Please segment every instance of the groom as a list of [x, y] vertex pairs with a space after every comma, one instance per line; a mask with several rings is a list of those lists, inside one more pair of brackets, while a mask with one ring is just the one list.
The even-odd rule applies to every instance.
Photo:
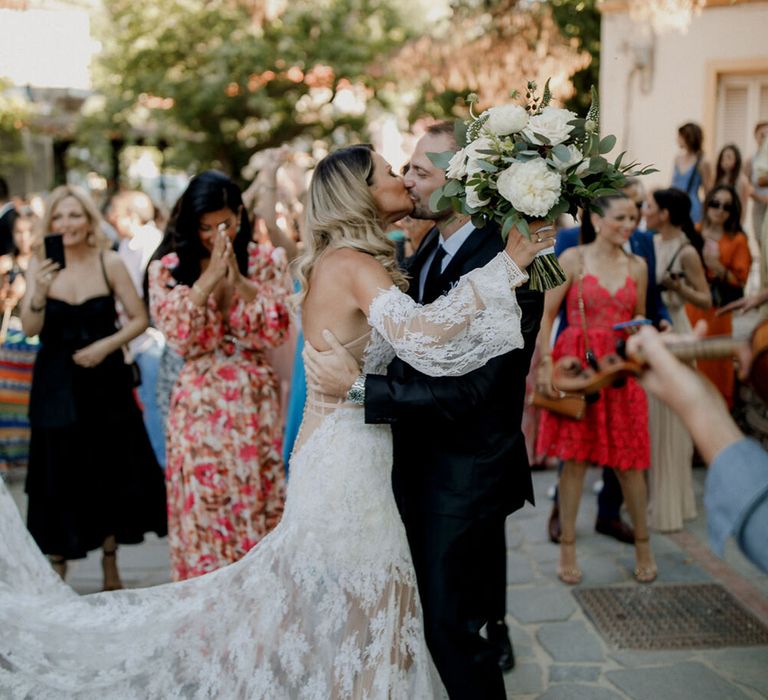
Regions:
[[[409, 540], [421, 596], [427, 643], [451, 700], [502, 700], [506, 697], [498, 650], [506, 647], [508, 668], [513, 662], [504, 621], [506, 600], [506, 568], [505, 517], [533, 499], [532, 483], [523, 435], [520, 430], [527, 374], [543, 308], [543, 295], [523, 287], [516, 290], [522, 313], [524, 348], [493, 359], [480, 369], [460, 377], [428, 377], [396, 358], [385, 376], [358, 377], [360, 371], [354, 359], [339, 343], [328, 337], [335, 354], [322, 356], [307, 347], [317, 371], [308, 373], [307, 381], [325, 393], [364, 403], [366, 423], [391, 423], [394, 449], [393, 489]], [[432, 125], [417, 144], [404, 182], [414, 202], [413, 218], [434, 220], [435, 226], [405, 265], [410, 277], [409, 294], [420, 303], [429, 303], [450, 289], [461, 276], [487, 263], [504, 248], [497, 228], [475, 229], [468, 218], [450, 211], [433, 212], [428, 204], [431, 194], [445, 182], [445, 172], [432, 163], [426, 153], [457, 150], [452, 121]], [[478, 633], [487, 623], [488, 641]]]

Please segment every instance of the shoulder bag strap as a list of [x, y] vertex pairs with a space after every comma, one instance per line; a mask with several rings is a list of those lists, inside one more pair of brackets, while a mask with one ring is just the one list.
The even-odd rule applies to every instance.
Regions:
[[587, 326], [583, 293], [583, 281], [585, 274], [585, 263], [582, 248], [579, 249], [580, 268], [578, 280], [578, 306], [580, 315], [581, 323], [585, 346], [585, 358], [589, 366], [598, 372], [599, 368], [596, 357], [590, 345]]
[[691, 171], [688, 182], [686, 188], [686, 193], [690, 193], [691, 187], [694, 181], [696, 174], [697, 174], [702, 157], [700, 154], [697, 158], [695, 163]]

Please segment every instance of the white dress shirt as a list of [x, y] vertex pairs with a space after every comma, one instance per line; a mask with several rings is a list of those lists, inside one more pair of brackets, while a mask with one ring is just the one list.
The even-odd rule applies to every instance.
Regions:
[[[446, 253], [442, 260], [441, 273], [444, 272], [450, 261], [470, 236], [476, 229], [470, 220], [464, 225], [446, 239], [440, 233], [439, 237], [438, 246], [442, 246]], [[434, 258], [437, 247], [430, 253], [421, 269], [419, 277], [419, 299], [423, 298], [424, 288], [428, 271]]]

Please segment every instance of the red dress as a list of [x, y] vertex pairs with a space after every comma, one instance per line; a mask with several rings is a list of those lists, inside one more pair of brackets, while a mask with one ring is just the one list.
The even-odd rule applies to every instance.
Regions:
[[[623, 387], [602, 389], [599, 400], [588, 405], [584, 418], [577, 420], [561, 417], [543, 409], [541, 414], [536, 453], [565, 460], [585, 461], [597, 465], [623, 469], [647, 469], [650, 463], [647, 397], [635, 379], [629, 378]], [[629, 275], [624, 285], [612, 296], [593, 274], [585, 274], [583, 282], [583, 292], [586, 321], [591, 349], [598, 358], [615, 351], [616, 341], [626, 334], [612, 330], [612, 325], [633, 319], [636, 306], [637, 286]], [[584, 365], [585, 350], [584, 333], [578, 305], [578, 282], [574, 282], [569, 290], [566, 298], [568, 326], [559, 337], [553, 350], [553, 361], [565, 356], [579, 357]]]

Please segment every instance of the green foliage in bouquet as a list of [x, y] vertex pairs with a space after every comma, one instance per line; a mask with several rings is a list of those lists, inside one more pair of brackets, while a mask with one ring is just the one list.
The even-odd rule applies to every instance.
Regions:
[[[576, 216], [579, 210], [600, 212], [596, 199], [616, 192], [626, 184], [627, 178], [645, 175], [656, 171], [633, 162], [623, 163], [625, 151], [612, 162], [605, 157], [613, 150], [617, 138], [612, 135], [599, 137], [599, 98], [593, 86], [591, 107], [584, 119], [570, 111], [552, 106], [548, 80], [542, 94], [538, 96], [536, 83], [529, 81], [522, 104], [508, 104], [490, 108], [478, 115], [474, 114], [475, 95], [469, 95], [470, 119], [465, 123], [457, 123], [455, 135], [460, 151], [428, 154], [435, 166], [446, 170], [446, 183], [431, 196], [430, 205], [435, 212], [451, 208], [458, 212], [470, 215], [476, 228], [496, 223], [505, 239], [513, 225], [530, 237], [529, 222], [536, 220], [554, 221], [558, 216], [566, 213]], [[529, 270], [531, 288], [543, 291], [564, 283], [565, 276], [552, 250], [535, 259]], [[515, 90], [513, 99], [520, 96]]]

